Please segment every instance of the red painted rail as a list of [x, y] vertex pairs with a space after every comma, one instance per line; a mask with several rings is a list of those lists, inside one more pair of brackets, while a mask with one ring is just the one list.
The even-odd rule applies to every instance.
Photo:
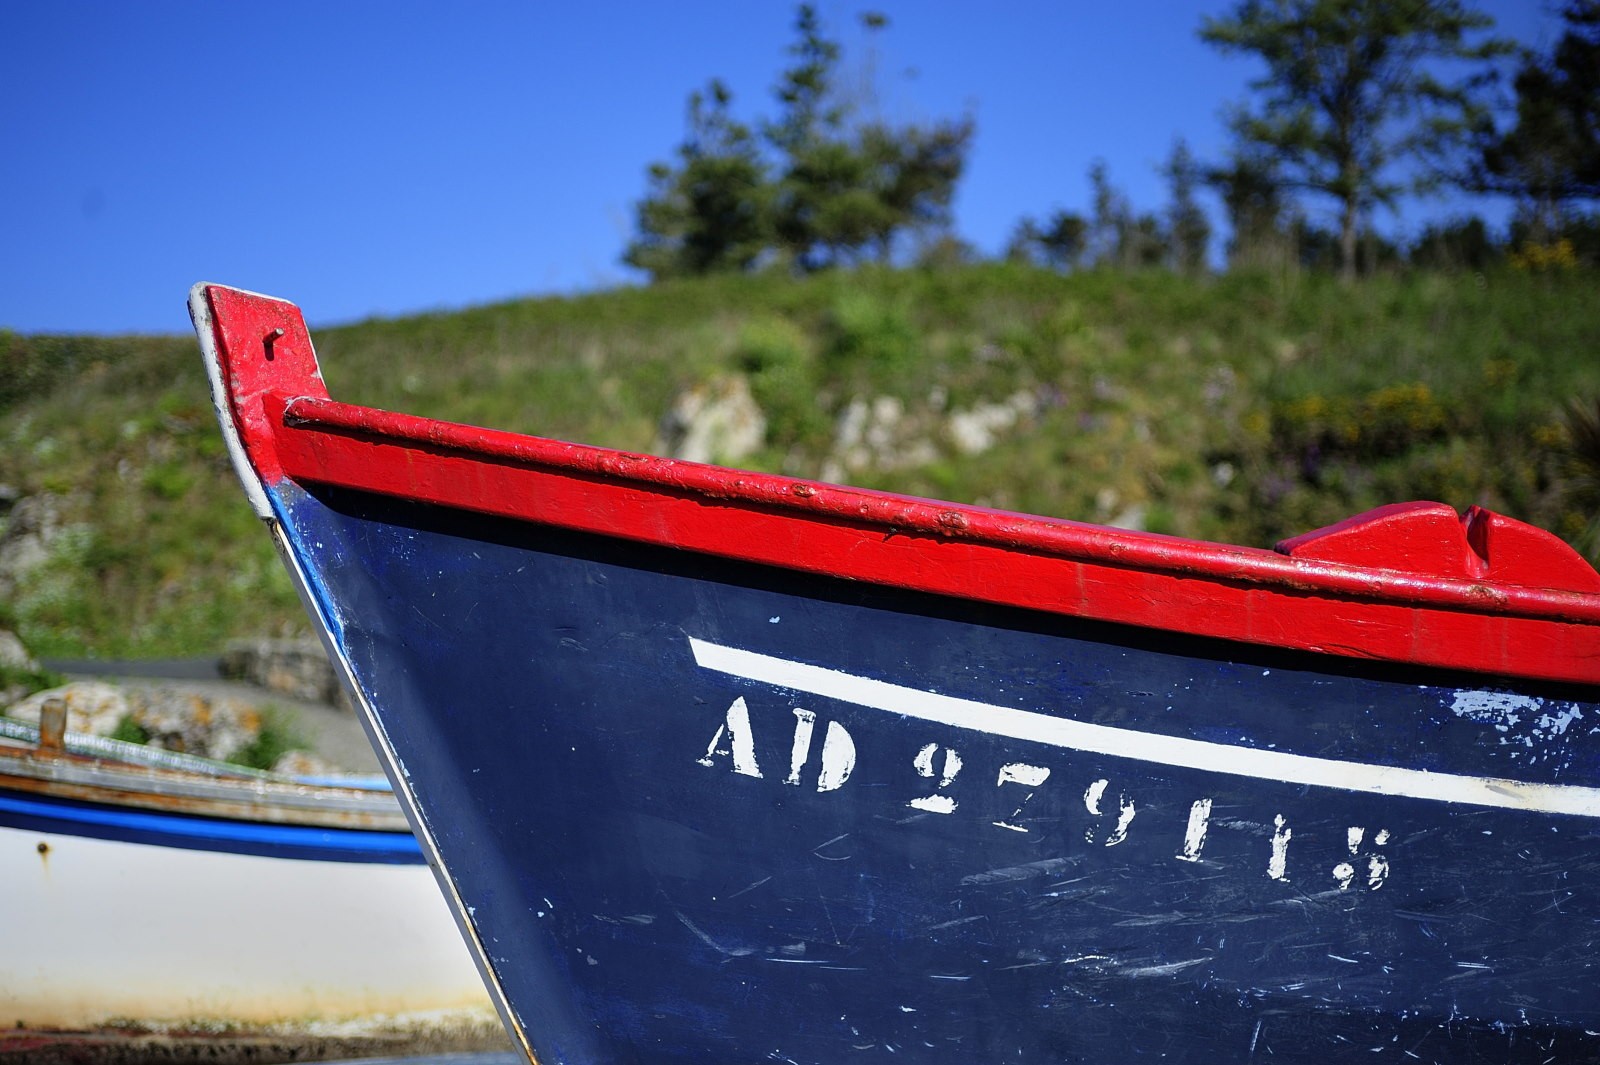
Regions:
[[293, 304], [214, 286], [204, 288], [232, 417], [243, 453], [262, 479], [338, 485], [477, 512], [813, 573], [1065, 615], [1284, 648], [1558, 681], [1600, 683], [1600, 576], [1566, 545], [1548, 533], [1476, 507], [1463, 516], [1441, 503], [1399, 503], [1284, 542], [1277, 551], [1220, 545], [739, 471], [447, 423], [334, 402], [324, 389], [303, 319]]

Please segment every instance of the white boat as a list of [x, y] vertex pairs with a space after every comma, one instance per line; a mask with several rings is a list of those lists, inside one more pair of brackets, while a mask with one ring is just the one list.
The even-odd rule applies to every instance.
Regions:
[[385, 780], [322, 780], [278, 776], [98, 737], [64, 733], [61, 719], [46, 713], [40, 728], [0, 718], [0, 907], [10, 918], [0, 962], [0, 1058], [14, 1053], [59, 1060], [127, 1060], [151, 1056], [261, 1062], [393, 1052], [505, 1049], [507, 1038], [435, 881]]

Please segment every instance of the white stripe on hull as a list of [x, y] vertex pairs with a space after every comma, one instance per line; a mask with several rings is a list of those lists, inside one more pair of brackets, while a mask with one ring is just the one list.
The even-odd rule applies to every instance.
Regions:
[[698, 666], [756, 682], [958, 728], [1056, 747], [1159, 764], [1280, 782], [1479, 806], [1581, 816], [1600, 816], [1600, 788], [1524, 782], [1501, 778], [1460, 775], [1321, 758], [1105, 726], [944, 695], [692, 638], [690, 644]]

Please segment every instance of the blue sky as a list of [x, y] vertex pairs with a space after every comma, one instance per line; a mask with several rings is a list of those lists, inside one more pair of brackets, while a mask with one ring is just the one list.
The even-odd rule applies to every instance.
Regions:
[[[729, 83], [742, 118], [772, 113], [770, 93], [791, 37], [793, 4], [727, 0], [666, 3], [319, 0], [251, 4], [173, 0], [123, 2], [0, 3], [0, 325], [27, 332], [178, 332], [188, 329], [183, 297], [193, 280], [219, 281], [295, 299], [315, 324], [462, 306], [525, 295], [573, 292], [637, 281], [619, 261], [651, 160], [667, 158], [682, 135], [685, 97], [714, 75]], [[1195, 38], [1200, 20], [1230, 4], [1142, 0], [979, 3], [822, 0], [825, 26], [846, 44], [845, 69], [860, 73], [868, 53], [856, 16], [869, 8], [891, 19], [871, 49], [881, 114], [899, 122], [972, 114], [979, 130], [955, 207], [956, 232], [986, 252], [999, 251], [1020, 215], [1088, 207], [1087, 169], [1098, 156], [1138, 210], [1159, 210], [1167, 194], [1156, 170], [1180, 134], [1202, 158], [1218, 158], [1227, 144], [1220, 113], [1258, 70], [1249, 59], [1221, 55]], [[1560, 23], [1536, 1], [1482, 3], [1509, 37], [1547, 47]], [[1385, 223], [1413, 232], [1426, 219], [1472, 207], [1500, 220], [1505, 203], [1426, 202]]]

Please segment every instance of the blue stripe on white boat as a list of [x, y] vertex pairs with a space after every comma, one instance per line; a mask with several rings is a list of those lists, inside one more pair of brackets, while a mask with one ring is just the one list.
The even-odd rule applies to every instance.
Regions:
[[0, 791], [0, 825], [27, 830], [174, 847], [297, 859], [421, 865], [423, 859], [416, 841], [409, 833], [321, 828], [202, 818], [105, 807], [64, 800], [33, 798]]
[[764, 684], [963, 729], [1056, 747], [1159, 764], [1296, 784], [1487, 807], [1600, 817], [1600, 788], [1516, 781], [1503, 778], [1459, 775], [1315, 757], [1106, 726], [945, 695], [692, 638], [688, 638], [696, 663], [703, 668]]

